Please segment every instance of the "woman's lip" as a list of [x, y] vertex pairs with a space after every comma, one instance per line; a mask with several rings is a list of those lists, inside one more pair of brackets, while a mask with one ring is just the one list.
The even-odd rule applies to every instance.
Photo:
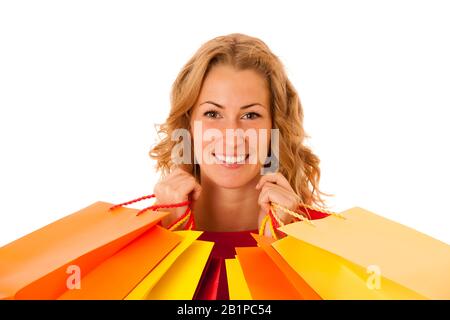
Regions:
[[[212, 154], [217, 161], [217, 163], [226, 167], [233, 168], [238, 167], [244, 165], [246, 160], [249, 158], [249, 154], [246, 154], [245, 158], [243, 161], [235, 163], [227, 163], [224, 161], [219, 160], [216, 156], [215, 153], [212, 153]], [[240, 157], [238, 156], [227, 156], [230, 157]], [[222, 155], [222, 157], [227, 157], [223, 155]]]
[[[218, 154], [219, 156], [230, 157], [238, 157], [244, 155], [248, 156], [250, 154], [244, 154], [236, 155], [232, 154], [234, 155], [219, 154]], [[215, 156], [217, 155], [215, 153], [211, 153]]]

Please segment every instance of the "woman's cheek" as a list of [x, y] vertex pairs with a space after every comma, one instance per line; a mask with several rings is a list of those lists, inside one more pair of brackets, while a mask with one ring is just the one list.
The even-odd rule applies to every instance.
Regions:
[[269, 153], [271, 133], [271, 129], [266, 127], [261, 127], [256, 129], [257, 135], [256, 143], [254, 142], [250, 143], [249, 147], [254, 159], [251, 159], [250, 163], [252, 164], [263, 165], [265, 162]]
[[211, 134], [213, 127], [208, 121], [197, 120], [193, 122], [196, 124], [192, 128], [191, 134], [193, 143], [194, 154], [196, 159], [199, 164], [208, 164], [208, 161], [211, 162], [210, 155], [212, 151], [211, 138]]

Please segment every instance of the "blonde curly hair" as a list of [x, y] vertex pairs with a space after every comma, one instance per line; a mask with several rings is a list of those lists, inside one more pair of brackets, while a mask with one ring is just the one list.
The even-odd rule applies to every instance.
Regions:
[[[157, 160], [156, 169], [161, 172], [163, 177], [168, 174], [173, 164], [171, 158], [172, 149], [178, 142], [171, 139], [173, 131], [180, 128], [190, 129], [190, 119], [193, 107], [199, 95], [203, 81], [211, 68], [219, 64], [231, 65], [238, 70], [252, 69], [258, 72], [266, 78], [270, 89], [271, 101], [272, 127], [279, 129], [279, 172], [284, 175], [303, 203], [309, 205], [316, 205], [323, 207], [325, 203], [322, 198], [323, 193], [318, 188], [320, 178], [319, 159], [304, 143], [306, 136], [303, 126], [303, 110], [298, 94], [286, 74], [284, 67], [278, 57], [272, 53], [268, 46], [261, 39], [238, 33], [216, 37], [202, 45], [181, 70], [172, 86], [170, 99], [171, 103], [171, 110], [166, 122], [158, 126], [158, 134], [161, 140], [149, 151], [150, 158]], [[185, 167], [199, 182], [200, 174], [200, 166], [193, 161]]]

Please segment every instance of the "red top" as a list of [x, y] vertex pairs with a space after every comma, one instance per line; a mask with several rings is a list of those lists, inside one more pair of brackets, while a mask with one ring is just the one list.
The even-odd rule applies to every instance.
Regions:
[[[201, 240], [215, 242], [214, 246], [195, 293], [193, 300], [229, 300], [228, 284], [227, 279], [225, 263], [225, 259], [235, 258], [236, 252], [235, 247], [245, 247], [258, 246], [255, 240], [251, 235], [252, 232], [258, 234], [258, 230], [248, 230], [250, 231], [230, 232], [214, 232], [204, 231], [198, 239]], [[310, 218], [314, 220], [326, 217], [328, 214], [309, 209]]]
[[225, 259], [234, 258], [236, 254], [235, 247], [245, 247], [256, 246], [257, 244], [255, 240], [250, 233], [258, 233], [258, 230], [249, 230], [251, 231], [231, 232], [214, 232], [204, 231], [198, 240], [210, 241], [215, 243], [208, 261], [194, 296], [194, 300], [229, 300], [228, 284], [225, 266]]

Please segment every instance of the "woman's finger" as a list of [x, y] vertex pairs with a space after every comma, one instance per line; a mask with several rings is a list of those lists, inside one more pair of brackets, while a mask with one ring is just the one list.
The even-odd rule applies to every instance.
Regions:
[[[265, 213], [268, 213], [270, 208], [270, 203], [272, 202], [276, 203], [285, 208], [293, 211], [297, 208], [298, 204], [296, 195], [292, 192], [272, 183], [266, 182], [264, 186], [261, 191], [258, 201], [259, 205]], [[282, 210], [276, 210], [282, 221], [288, 224], [292, 219], [291, 215]]]
[[265, 182], [271, 182], [283, 187], [289, 190], [293, 190], [290, 184], [287, 180], [281, 173], [277, 172], [278, 173], [269, 173], [262, 176], [256, 186], [256, 189], [260, 189]]
[[262, 189], [258, 199], [258, 203], [264, 206], [267, 211], [270, 207], [270, 202], [274, 202], [279, 204], [283, 206], [291, 206], [292, 201], [288, 198], [288, 191], [281, 187], [272, 183], [265, 183]]
[[198, 200], [202, 191], [202, 188], [200, 184], [196, 183], [194, 187], [193, 193], [192, 197], [194, 201]]

